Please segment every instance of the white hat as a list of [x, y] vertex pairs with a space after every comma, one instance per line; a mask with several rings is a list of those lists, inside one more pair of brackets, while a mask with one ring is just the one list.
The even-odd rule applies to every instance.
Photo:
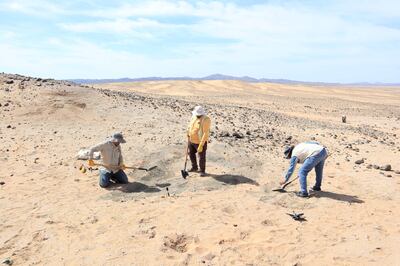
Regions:
[[193, 111], [192, 114], [195, 116], [202, 116], [206, 114], [206, 113], [205, 109], [201, 106], [196, 106]]

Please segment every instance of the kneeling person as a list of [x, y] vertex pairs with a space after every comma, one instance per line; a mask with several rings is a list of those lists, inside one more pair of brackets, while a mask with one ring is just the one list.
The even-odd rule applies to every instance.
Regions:
[[300, 192], [296, 194], [301, 197], [308, 197], [307, 182], [307, 176], [310, 171], [314, 168], [316, 173], [316, 181], [313, 187], [313, 191], [320, 191], [323, 175], [323, 169], [325, 161], [328, 156], [328, 153], [326, 148], [317, 142], [305, 142], [294, 146], [287, 147], [284, 152], [286, 159], [290, 159], [290, 165], [285, 177], [285, 181], [281, 182], [282, 185], [288, 181], [293, 173], [295, 169], [297, 163], [302, 164], [298, 174], [300, 183]]
[[89, 166], [94, 166], [93, 153], [97, 151], [101, 153], [103, 164], [99, 171], [99, 185], [104, 188], [110, 186], [110, 179], [118, 183], [124, 184], [128, 183], [128, 178], [124, 171], [125, 167], [123, 160], [120, 143], [126, 143], [121, 133], [114, 133], [111, 138], [97, 145], [90, 148], [89, 157]]

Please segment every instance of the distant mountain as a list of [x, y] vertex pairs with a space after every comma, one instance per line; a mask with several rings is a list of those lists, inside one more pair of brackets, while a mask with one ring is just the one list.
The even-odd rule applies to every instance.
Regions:
[[76, 83], [85, 84], [94, 84], [111, 83], [130, 82], [153, 81], [157, 81], [180, 80], [198, 80], [202, 81], [211, 80], [236, 80], [253, 83], [260, 82], [264, 82], [281, 83], [288, 84], [307, 83], [305, 82], [297, 81], [282, 79], [259, 79], [247, 76], [239, 77], [220, 74], [213, 74], [208, 76], [199, 78], [185, 77], [154, 77], [132, 78], [106, 79], [72, 79], [68, 80]]
[[400, 86], [400, 83], [369, 83], [365, 82], [344, 84], [342, 83], [335, 83], [313, 82], [300, 81], [284, 79], [273, 79], [261, 78], [259, 79], [247, 76], [238, 77], [220, 74], [213, 74], [208, 76], [199, 78], [185, 77], [155, 77], [133, 78], [106, 79], [72, 79], [68, 80], [76, 83], [83, 84], [93, 84], [114, 83], [131, 82], [154, 81], [184, 80], [202, 81], [211, 80], [235, 80], [252, 83], [257, 83], [262, 82], [284, 84], [294, 84], [317, 85], [342, 85], [365, 86]]

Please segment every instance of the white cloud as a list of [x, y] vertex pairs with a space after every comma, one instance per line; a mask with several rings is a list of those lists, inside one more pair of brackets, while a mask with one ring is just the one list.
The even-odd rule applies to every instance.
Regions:
[[364, 15], [368, 18], [373, 19], [374, 17], [385, 18], [399, 18], [400, 14], [400, 2], [397, 0], [386, 0], [382, 1], [364, 0], [354, 0], [350, 1], [346, 0], [335, 0], [333, 6], [332, 10], [338, 13], [350, 16], [357, 16]]
[[47, 17], [56, 15], [65, 14], [67, 10], [59, 3], [55, 3], [50, 1], [44, 0], [37, 0], [33, 1], [23, 0], [6, 0], [0, 3], [0, 11], [2, 10], [10, 12], [16, 12], [34, 16]]
[[86, 15], [94, 17], [109, 18], [109, 19], [116, 18], [125, 18], [134, 17], [141, 16], [139, 17], [154, 16], [163, 16], [168, 15], [172, 16], [181, 15], [193, 15], [194, 9], [192, 5], [184, 1], [141, 1], [140, 3], [134, 4], [130, 4], [126, 3], [120, 6], [112, 8], [90, 10], [86, 11]]
[[[148, 29], [155, 30], [166, 29], [168, 25], [160, 23], [157, 21], [148, 19], [141, 18], [132, 20], [127, 19], [105, 20], [91, 22], [73, 23], [64, 23], [58, 24], [64, 29], [70, 31], [82, 33], [88, 32], [111, 33], [119, 34], [134, 33], [138, 33], [138, 30]], [[144, 37], [149, 37], [153, 36], [149, 33], [143, 32], [140, 35]]]

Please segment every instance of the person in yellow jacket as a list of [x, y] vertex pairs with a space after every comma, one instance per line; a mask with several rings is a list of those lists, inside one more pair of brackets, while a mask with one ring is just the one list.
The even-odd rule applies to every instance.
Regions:
[[206, 114], [205, 109], [201, 106], [196, 106], [192, 113], [192, 118], [188, 127], [187, 134], [189, 146], [188, 148], [192, 167], [188, 172], [196, 172], [199, 170], [197, 162], [196, 153], [200, 154], [199, 155], [200, 176], [206, 176], [206, 157], [207, 143], [209, 139], [210, 130], [211, 122], [210, 118]]

